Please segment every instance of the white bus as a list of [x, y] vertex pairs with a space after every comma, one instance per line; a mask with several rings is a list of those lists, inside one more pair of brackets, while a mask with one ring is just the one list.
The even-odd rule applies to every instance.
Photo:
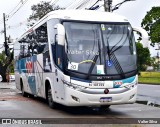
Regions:
[[105, 109], [111, 105], [120, 104], [134, 103], [136, 99], [137, 85], [138, 81], [137, 72], [137, 58], [134, 34], [133, 35], [133, 30], [139, 31], [141, 34], [144, 47], [147, 47], [147, 42], [148, 36], [145, 30], [138, 28], [133, 28], [129, 22], [125, 17], [117, 15], [113, 13], [102, 12], [87, 10], [57, 10], [49, 13], [40, 20], [34, 26], [21, 36], [19, 40], [15, 43], [14, 48], [15, 72], [15, 80], [17, 88], [22, 91], [23, 96], [30, 94], [47, 99], [50, 107], [53, 108], [57, 105], [57, 103], [68, 106], [98, 106]]

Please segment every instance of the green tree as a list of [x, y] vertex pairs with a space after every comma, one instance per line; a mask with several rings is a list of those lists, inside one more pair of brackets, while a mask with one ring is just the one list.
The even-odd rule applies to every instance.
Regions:
[[2, 77], [2, 82], [6, 82], [7, 81], [6, 78], [6, 74], [7, 70], [12, 71], [9, 69], [13, 68], [13, 53], [10, 53], [9, 56], [6, 56], [4, 51], [3, 50], [1, 54], [0, 52], [0, 74]]
[[31, 26], [37, 21], [47, 14], [48, 13], [55, 10], [64, 9], [59, 7], [59, 6], [54, 5], [49, 2], [43, 1], [41, 1], [41, 2], [35, 5], [31, 6], [32, 14], [30, 15], [28, 20], [29, 22], [27, 25], [30, 27]]
[[156, 62], [156, 58], [154, 57], [152, 57], [151, 59], [151, 63], [150, 61], [152, 68], [153, 66], [154, 71], [157, 71], [159, 66], [159, 64], [160, 63]]
[[160, 42], [160, 7], [152, 7], [152, 9], [148, 12], [147, 13], [142, 21], [141, 25], [148, 33], [150, 37], [151, 41], [151, 45], [154, 46], [156, 42], [157, 43]]
[[138, 71], [145, 71], [147, 67], [147, 65], [150, 65], [150, 52], [148, 48], [143, 48], [143, 45], [139, 42], [136, 43], [137, 52], [138, 62], [137, 60], [138, 64]]

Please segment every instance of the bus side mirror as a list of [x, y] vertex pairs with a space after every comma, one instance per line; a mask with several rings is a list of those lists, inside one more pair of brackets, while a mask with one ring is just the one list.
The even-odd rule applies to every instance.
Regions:
[[133, 30], [140, 33], [142, 37], [142, 42], [143, 48], [148, 48], [148, 44], [149, 38], [148, 34], [145, 29], [144, 29], [140, 27], [134, 27]]
[[57, 26], [56, 24], [54, 28], [57, 29], [57, 34], [55, 38], [55, 39], [58, 44], [59, 45], [60, 45], [64, 46], [65, 42], [65, 29], [63, 25], [61, 24], [57, 24]]

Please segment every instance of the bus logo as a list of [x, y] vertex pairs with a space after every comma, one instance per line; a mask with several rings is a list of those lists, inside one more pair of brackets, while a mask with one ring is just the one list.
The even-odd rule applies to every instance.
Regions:
[[26, 64], [26, 73], [31, 74], [32, 72], [32, 62], [31, 61], [27, 61]]
[[116, 85], [122, 85], [123, 84], [122, 81], [115, 81], [114, 84], [114, 85], [118, 86]]

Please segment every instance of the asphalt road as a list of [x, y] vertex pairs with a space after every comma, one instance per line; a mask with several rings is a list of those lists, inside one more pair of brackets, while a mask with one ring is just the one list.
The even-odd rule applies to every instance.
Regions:
[[[16, 89], [15, 88], [14, 81], [13, 83], [5, 84], [0, 83], [0, 118], [38, 118], [42, 119], [47, 118], [52, 118], [52, 121], [55, 120], [59, 119], [60, 120], [55, 122], [67, 122], [64, 120], [68, 119], [71, 120], [80, 124], [82, 122], [83, 124], [83, 118], [84, 118], [91, 121], [88, 122], [95, 123], [95, 119], [97, 120], [99, 117], [101, 120], [106, 119], [104, 120], [109, 119], [115, 122], [116, 124], [117, 119], [123, 119], [130, 120], [126, 118], [134, 118], [145, 119], [147, 118], [152, 119], [157, 118], [159, 123], [160, 123], [160, 108], [136, 103], [134, 104], [118, 105], [114, 105], [112, 106], [107, 110], [100, 111], [98, 108], [82, 107], [66, 107], [61, 105], [56, 109], [50, 109], [44, 99], [38, 98], [36, 98], [22, 97], [21, 92]], [[159, 87], [154, 87], [156, 89], [152, 89], [153, 87], [149, 88], [147, 88], [151, 86], [138, 85], [138, 94], [142, 96], [143, 95], [147, 96], [149, 95], [145, 93], [151, 93], [151, 96], [155, 97], [159, 97], [159, 91], [158, 93]], [[153, 125], [157, 127], [156, 123]], [[135, 120], [136, 119], [131, 119], [131, 120]], [[137, 123], [132, 123], [135, 124], [139, 124]], [[84, 123], [86, 122], [85, 120]], [[127, 121], [122, 121], [125, 122]]]
[[138, 94], [137, 99], [137, 100], [142, 101], [147, 101], [149, 105], [149, 103], [151, 103], [160, 105], [160, 85], [153, 85], [143, 84], [139, 84], [138, 87], [137, 96]]

